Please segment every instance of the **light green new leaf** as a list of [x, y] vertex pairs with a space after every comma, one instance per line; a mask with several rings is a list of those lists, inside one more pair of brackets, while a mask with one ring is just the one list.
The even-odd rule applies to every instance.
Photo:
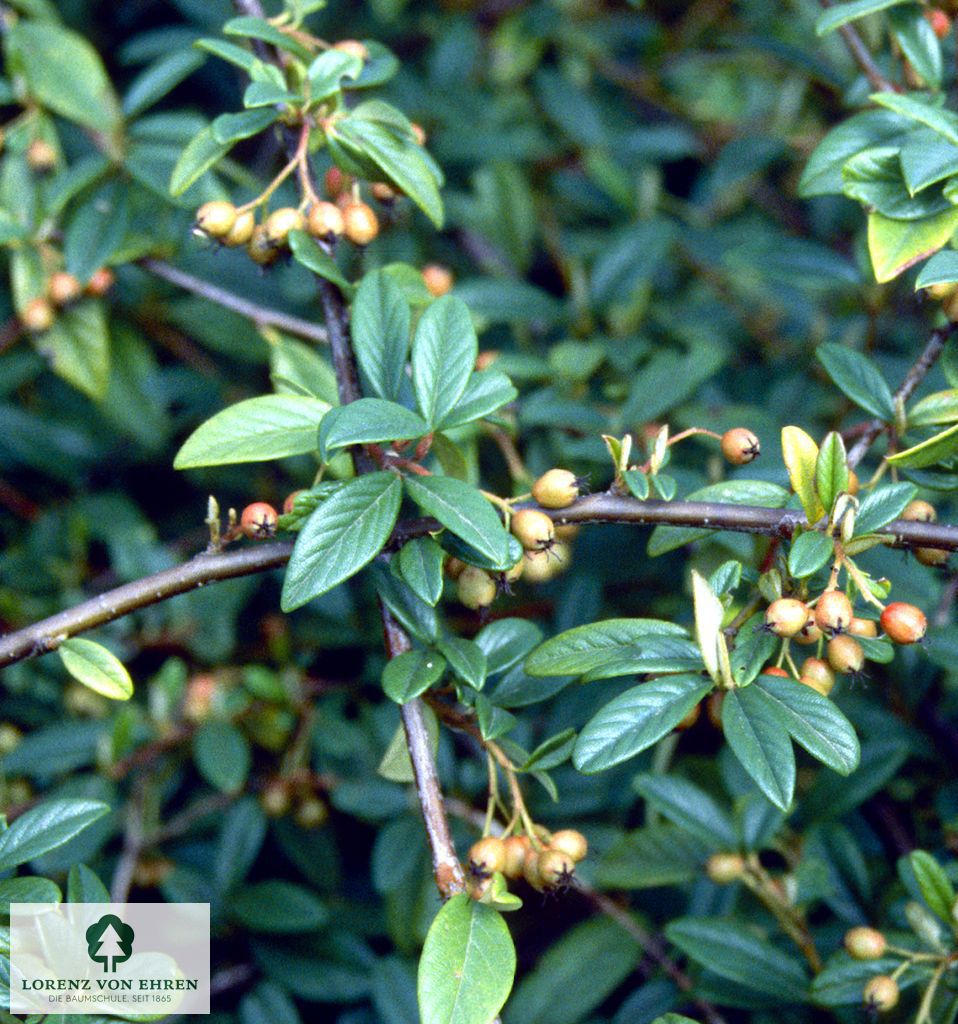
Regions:
[[901, 468], [916, 469], [928, 467], [953, 457], [958, 451], [958, 423], [926, 440], [905, 450], [885, 457], [888, 462]]
[[317, 451], [317, 434], [321, 421], [330, 408], [328, 403], [312, 397], [293, 395], [269, 395], [246, 400], [229, 407], [205, 422], [190, 435], [175, 457], [174, 467], [180, 469], [265, 461]]
[[133, 693], [133, 682], [125, 666], [111, 651], [99, 644], [82, 638], [73, 638], [65, 641], [60, 645], [58, 652], [65, 668], [73, 678], [92, 690], [114, 700], [129, 700]]
[[351, 480], [313, 512], [299, 533], [286, 571], [281, 602], [284, 611], [290, 611], [302, 606], [352, 576], [371, 561], [387, 542], [398, 515], [402, 492], [401, 479], [393, 473], [383, 470]]
[[819, 450], [814, 440], [803, 430], [794, 426], [785, 426], [782, 431], [782, 442], [783, 456], [793, 490], [799, 497], [809, 523], [815, 524], [824, 514], [825, 510], [818, 495], [815, 476]]
[[876, 282], [886, 283], [943, 247], [958, 227], [958, 208], [954, 208], [924, 219], [907, 221], [894, 220], [872, 212], [868, 217], [868, 246]]
[[828, 434], [822, 444], [816, 464], [816, 486], [821, 500], [825, 509], [831, 510], [837, 496], [848, 490], [849, 474], [845, 447], [840, 434], [833, 431]]
[[102, 302], [88, 298], [58, 316], [52, 327], [34, 340], [34, 345], [50, 362], [54, 372], [95, 401], [101, 401], [106, 395], [109, 384], [110, 366], [110, 338]]
[[511, 991], [516, 967], [515, 949], [507, 926], [498, 912], [460, 892], [443, 905], [429, 929], [420, 959], [417, 985], [421, 1024], [488, 1024], [499, 1012]]
[[940, 425], [952, 423], [958, 420], [958, 388], [952, 388], [926, 396], [908, 410], [908, 427], [914, 427]]
[[906, 859], [912, 871], [923, 898], [930, 908], [937, 916], [950, 925], [955, 924], [954, 911], [956, 900], [955, 889], [947, 873], [932, 855], [923, 850], [914, 850]]
[[713, 681], [720, 682], [722, 678], [719, 649], [719, 637], [724, 616], [724, 606], [713, 593], [706, 579], [693, 569], [692, 576], [696, 639], [707, 670]]

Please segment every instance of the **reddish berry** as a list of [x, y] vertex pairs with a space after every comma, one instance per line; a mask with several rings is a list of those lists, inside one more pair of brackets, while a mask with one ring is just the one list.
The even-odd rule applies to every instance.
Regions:
[[724, 456], [729, 463], [737, 466], [749, 463], [755, 459], [760, 453], [760, 443], [756, 435], [746, 428], [733, 428], [725, 433], [721, 439], [721, 449]]
[[37, 297], [26, 303], [20, 315], [21, 322], [28, 332], [39, 334], [51, 329], [55, 320], [55, 311], [50, 302], [45, 297]]
[[878, 959], [884, 955], [887, 945], [887, 941], [883, 933], [873, 928], [865, 926], [859, 926], [848, 930], [844, 937], [844, 945], [849, 954], [855, 959], [861, 961], [866, 961]]
[[700, 705], [695, 705], [692, 709], [675, 727], [675, 731], [682, 732], [692, 728], [697, 722], [701, 713]]
[[940, 40], [945, 38], [949, 33], [951, 29], [951, 19], [946, 12], [938, 8], [933, 8], [924, 12], [924, 16], [932, 28], [936, 37]]
[[416, 142], [419, 146], [423, 146], [426, 144], [428, 136], [424, 129], [417, 122], [411, 122], [410, 125], [412, 132]]
[[305, 492], [304, 489], [299, 489], [286, 496], [283, 503], [283, 514], [288, 515], [292, 513], [297, 497]]
[[357, 40], [349, 39], [334, 44], [333, 49], [358, 57], [360, 60], [365, 62], [369, 57], [369, 51], [367, 46], [363, 43]]
[[63, 307], [75, 302], [82, 294], [83, 289], [79, 281], [74, 275], [64, 271], [58, 271], [52, 274], [48, 283], [47, 293], [50, 300], [55, 306]]
[[927, 628], [927, 620], [925, 615], [918, 607], [902, 602], [893, 602], [884, 609], [880, 618], [880, 624], [886, 635], [894, 642], [900, 644], [910, 644], [920, 641], [925, 635]]
[[790, 673], [778, 666], [768, 666], [763, 668], [761, 674], [788, 678]]
[[370, 187], [371, 195], [378, 201], [385, 204], [393, 203], [401, 193], [392, 186], [384, 182], [374, 182]]
[[481, 371], [487, 369], [496, 361], [500, 354], [498, 350], [482, 350], [478, 355], [475, 364], [475, 371]]
[[849, 476], [847, 489], [847, 493], [853, 496], [858, 493], [860, 486], [859, 478], [854, 470], [849, 470]]
[[784, 638], [796, 636], [806, 624], [809, 618], [809, 610], [805, 603], [797, 599], [791, 598], [782, 598], [772, 602], [767, 609], [765, 615], [765, 630]]
[[338, 167], [334, 165], [327, 170], [324, 177], [324, 185], [327, 195], [334, 200], [336, 199], [350, 188], [352, 179], [343, 173]]
[[101, 267], [94, 272], [87, 284], [87, 293], [95, 297], [101, 297], [109, 292], [115, 282], [115, 275], [108, 267]]
[[240, 522], [241, 530], [247, 538], [257, 540], [267, 539], [275, 535], [278, 516], [275, 508], [270, 504], [263, 502], [254, 502], [244, 508], [241, 515]]

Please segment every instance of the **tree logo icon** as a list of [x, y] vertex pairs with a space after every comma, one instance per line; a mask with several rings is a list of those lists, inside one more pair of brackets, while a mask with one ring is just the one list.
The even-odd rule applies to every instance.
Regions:
[[134, 929], [114, 914], [106, 914], [88, 928], [85, 933], [88, 955], [92, 961], [103, 964], [104, 973], [116, 971], [116, 965], [129, 959], [132, 954], [134, 935]]

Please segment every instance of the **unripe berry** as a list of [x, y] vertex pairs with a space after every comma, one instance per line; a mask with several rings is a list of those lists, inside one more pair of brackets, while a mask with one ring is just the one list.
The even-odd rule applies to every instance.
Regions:
[[817, 658], [807, 658], [801, 667], [800, 683], [814, 689], [823, 696], [828, 697], [835, 684], [835, 676], [831, 667], [824, 660]]
[[502, 839], [494, 836], [487, 836], [474, 843], [470, 850], [468, 859], [470, 872], [475, 875], [483, 877], [502, 871], [505, 865], [506, 857], [505, 845]]
[[721, 728], [722, 724], [721, 710], [724, 697], [724, 693], [720, 691], [714, 691], [708, 698], [706, 702], [706, 708], [708, 719], [715, 728]]
[[588, 852], [588, 843], [586, 837], [579, 831], [572, 829], [563, 829], [552, 834], [549, 844], [551, 849], [560, 851], [570, 857], [575, 863], [584, 859]]
[[886, 1012], [894, 1008], [899, 1000], [900, 991], [897, 982], [891, 977], [887, 975], [878, 975], [868, 980], [864, 988], [864, 1000], [867, 1007], [878, 1012]]
[[51, 328], [55, 320], [55, 311], [50, 302], [45, 297], [37, 297], [27, 302], [20, 315], [21, 322], [28, 331], [36, 334], [45, 332]]
[[848, 635], [837, 635], [828, 642], [827, 649], [828, 664], [837, 672], [845, 674], [854, 674], [862, 671], [864, 664], [864, 654], [861, 646], [855, 638]]
[[89, 295], [96, 297], [101, 297], [107, 293], [113, 286], [115, 282], [115, 274], [107, 267], [101, 267], [96, 270], [90, 278], [87, 284], [86, 290]]
[[448, 268], [438, 264], [429, 264], [422, 269], [422, 279], [429, 293], [435, 297], [440, 297], [450, 292], [454, 284], [454, 276]]
[[709, 879], [718, 885], [727, 885], [740, 879], [745, 872], [745, 861], [741, 855], [734, 853], [717, 853], [710, 856], [706, 864], [706, 873]]
[[347, 238], [356, 245], [365, 246], [372, 242], [379, 234], [379, 223], [375, 213], [367, 204], [360, 202], [351, 202], [343, 208], [344, 231]]
[[195, 227], [198, 232], [217, 239], [225, 237], [233, 227], [237, 218], [237, 209], [232, 203], [224, 201], [210, 201], [200, 206], [196, 213], [195, 220]]
[[444, 565], [444, 570], [447, 576], [453, 580], [457, 580], [466, 567], [466, 563], [454, 556], [450, 556], [446, 561]]
[[749, 463], [755, 459], [760, 453], [760, 443], [756, 435], [746, 428], [733, 428], [725, 433], [721, 439], [721, 449], [724, 456], [729, 463], [737, 466]]
[[868, 638], [876, 638], [878, 635], [878, 628], [877, 623], [873, 620], [856, 617], [853, 617], [847, 629], [847, 633], [853, 636], [858, 636]]
[[63, 307], [75, 302], [82, 294], [83, 289], [78, 279], [72, 274], [65, 271], [57, 271], [51, 275], [48, 283], [47, 292], [50, 301], [56, 306]]
[[279, 250], [269, 239], [266, 233], [264, 225], [257, 225], [254, 229], [247, 245], [247, 252], [253, 262], [263, 267], [268, 266], [275, 262], [279, 255]]
[[342, 212], [334, 203], [326, 202], [320, 202], [313, 205], [310, 209], [307, 220], [307, 230], [314, 237], [327, 240], [341, 236], [345, 230], [345, 224]]
[[240, 518], [240, 525], [243, 533], [248, 539], [261, 540], [271, 538], [275, 533], [278, 514], [273, 506], [264, 502], [254, 502], [244, 508]]
[[278, 248], [285, 247], [288, 243], [288, 235], [295, 230], [304, 230], [306, 226], [306, 219], [300, 210], [290, 207], [276, 209], [264, 222], [265, 235], [270, 244]]
[[884, 955], [887, 945], [887, 940], [883, 933], [873, 928], [865, 926], [858, 926], [848, 930], [844, 937], [844, 944], [847, 951], [854, 959], [861, 961], [868, 961], [878, 959]]
[[287, 814], [291, 807], [291, 801], [289, 788], [285, 780], [277, 778], [269, 781], [261, 792], [259, 801], [263, 810], [268, 817], [278, 818]]
[[256, 226], [255, 215], [252, 210], [246, 210], [238, 213], [232, 227], [221, 240], [224, 245], [231, 248], [239, 247], [247, 245], [251, 239]]
[[501, 872], [508, 878], [516, 879], [522, 876], [525, 859], [531, 848], [531, 843], [527, 835], [514, 835], [504, 839], [504, 865]]
[[0, 723], [0, 755], [4, 755], [9, 753], [15, 749], [20, 743], [22, 739], [22, 731], [15, 725], [9, 722]]
[[778, 666], [768, 666], [763, 668], [761, 674], [788, 678], [790, 673]]
[[860, 482], [855, 470], [849, 470], [849, 475], [847, 489], [847, 493], [853, 496], [857, 494], [860, 488]]
[[924, 547], [914, 549], [913, 553], [917, 561], [921, 564], [930, 567], [940, 567], [948, 563], [951, 552], [940, 549]]
[[564, 888], [572, 882], [575, 869], [575, 861], [566, 853], [550, 846], [538, 855], [538, 873], [546, 888]]
[[540, 855], [535, 849], [530, 847], [524, 859], [522, 873], [525, 880], [530, 886], [538, 891], [544, 891], [545, 886], [539, 870], [539, 863]]
[[394, 187], [384, 182], [374, 182], [370, 187], [371, 195], [378, 201], [382, 203], [387, 204], [394, 202], [400, 194]]
[[815, 622], [824, 634], [840, 633], [846, 631], [854, 615], [852, 603], [844, 592], [836, 589], [831, 589], [825, 591], [819, 598], [815, 608]]
[[460, 601], [464, 606], [473, 610], [477, 610], [485, 608], [492, 604], [497, 595], [497, 585], [490, 575], [483, 570], [473, 566], [466, 566], [458, 577], [457, 584], [457, 594]]
[[355, 56], [365, 62], [369, 56], [369, 52], [367, 46], [358, 40], [348, 39], [334, 44], [333, 49]]
[[804, 646], [815, 644], [822, 638], [823, 634], [815, 622], [811, 610], [809, 613], [810, 617], [801, 631], [792, 638], [797, 643]]
[[555, 530], [553, 520], [544, 513], [534, 509], [521, 509], [512, 516], [510, 524], [511, 532], [520, 542], [526, 551], [547, 551], [555, 542]]
[[579, 495], [578, 481], [575, 475], [568, 470], [556, 468], [550, 470], [538, 478], [533, 485], [532, 490], [533, 497], [538, 504], [548, 509], [560, 509], [571, 505]]
[[26, 160], [30, 169], [38, 173], [45, 173], [53, 169], [57, 162], [57, 154], [55, 148], [47, 140], [40, 138], [35, 138], [28, 146], [26, 153]]
[[520, 558], [516, 564], [501, 574], [503, 581], [507, 584], [511, 584], [516, 582], [522, 577], [525, 566], [524, 559]]
[[555, 535], [558, 542], [565, 542], [566, 545], [575, 539], [581, 531], [581, 525], [577, 523], [568, 523], [566, 524], [558, 524], [555, 528]]
[[951, 29], [951, 19], [946, 12], [938, 8], [933, 8], [924, 12], [924, 16], [932, 28], [936, 37], [940, 40], [946, 38]]
[[770, 604], [765, 613], [765, 629], [777, 636], [785, 638], [796, 636], [806, 624], [809, 618], [809, 610], [805, 603], [797, 599], [791, 598], [780, 598]]
[[937, 519], [937, 512], [929, 502], [918, 499], [911, 502], [906, 506], [901, 515], [901, 520], [934, 523]]
[[886, 635], [894, 642], [900, 644], [910, 644], [920, 641], [925, 635], [927, 628], [927, 620], [925, 615], [918, 607], [902, 602], [893, 602], [884, 609], [880, 618], [880, 624]]
[[319, 828], [327, 821], [329, 814], [328, 807], [324, 801], [315, 797], [307, 797], [298, 806], [294, 815], [294, 821], [299, 827], [309, 830]]
[[534, 585], [546, 583], [558, 575], [562, 568], [555, 559], [555, 549], [551, 551], [525, 551], [523, 558], [523, 578], [526, 582]]

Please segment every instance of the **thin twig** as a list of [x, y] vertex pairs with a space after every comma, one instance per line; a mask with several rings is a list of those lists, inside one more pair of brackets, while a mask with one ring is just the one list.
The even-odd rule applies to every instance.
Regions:
[[[852, 58], [867, 79], [872, 89], [882, 92], [902, 92], [901, 87], [887, 78], [879, 67], [867, 46], [856, 29], [851, 24], [843, 24], [838, 30]], [[829, 8], [833, 6], [832, 0], [820, 0], [822, 7]]]
[[137, 264], [155, 276], [251, 320], [258, 327], [273, 327], [297, 336], [321, 343], [327, 343], [329, 339], [325, 328], [302, 318], [260, 305], [157, 259], [145, 258]]

